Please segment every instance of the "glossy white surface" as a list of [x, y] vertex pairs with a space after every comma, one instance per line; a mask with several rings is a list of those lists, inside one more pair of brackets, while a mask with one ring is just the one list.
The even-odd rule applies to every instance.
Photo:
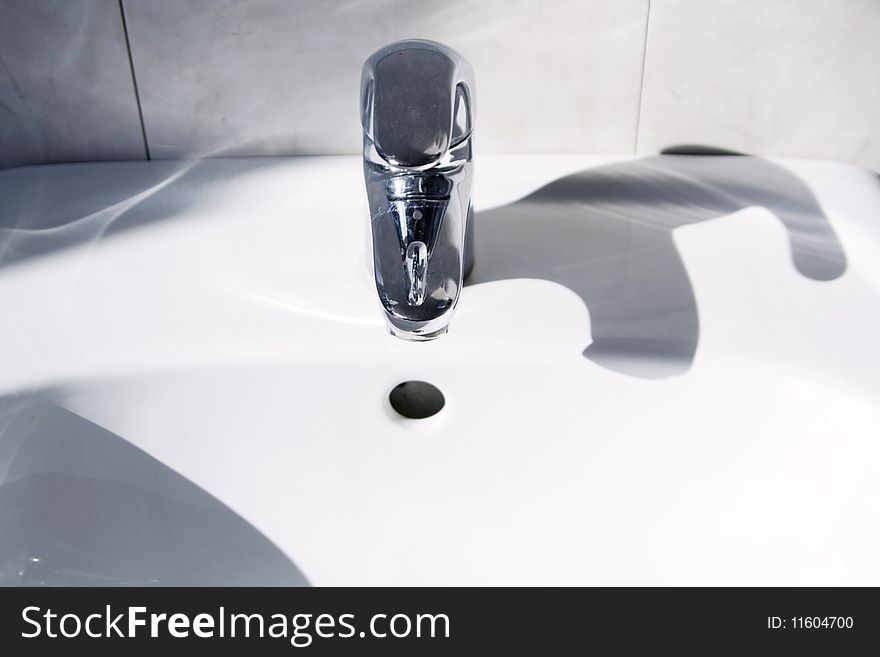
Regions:
[[[431, 343], [407, 344], [385, 334], [365, 259], [365, 210], [359, 157], [109, 165], [24, 169], [0, 174], [5, 214], [47, 197], [47, 186], [67, 186], [109, 201], [77, 221], [70, 203], [46, 201], [32, 210], [44, 228], [2, 232], [6, 253], [41, 253], [0, 262], [0, 306], [8, 320], [0, 324], [0, 395], [35, 389], [50, 390], [58, 403], [130, 441], [217, 497], [273, 540], [314, 584], [879, 584], [880, 368], [875, 337], [880, 334], [880, 188], [876, 176], [851, 166], [815, 161], [778, 161], [811, 188], [847, 254], [845, 273], [829, 281], [810, 280], [794, 269], [784, 228], [768, 210], [755, 207], [671, 231], [699, 310], [699, 341], [692, 365], [679, 375], [651, 380], [607, 369], [582, 356], [591, 329], [588, 308], [570, 289], [546, 280], [504, 280], [465, 287], [450, 335]], [[509, 203], [564, 175], [610, 163], [609, 157], [482, 157], [474, 196], [477, 213]], [[407, 378], [431, 381], [446, 394], [447, 406], [437, 417], [418, 423], [397, 418], [386, 401], [390, 387]], [[113, 232], [113, 223], [143, 207], [155, 215], [135, 228]], [[153, 184], [112, 204], [102, 182], [123, 190], [132, 179]], [[81, 244], [67, 249], [40, 249], [67, 235]]]

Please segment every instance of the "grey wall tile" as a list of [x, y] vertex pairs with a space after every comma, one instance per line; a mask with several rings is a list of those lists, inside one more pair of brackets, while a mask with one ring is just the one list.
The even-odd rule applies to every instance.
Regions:
[[124, 4], [150, 151], [154, 158], [224, 154], [359, 153], [358, 90], [361, 63], [372, 51], [394, 40], [410, 37], [434, 38], [459, 50], [473, 63], [477, 79], [478, 119], [477, 148], [482, 152], [589, 151], [631, 152], [634, 148], [648, 0], [584, 1], [494, 0], [474, 1], [348, 0], [254, 0], [239, 2], [232, 0], [125, 0]]
[[114, 0], [0, 0], [0, 167], [34, 163], [111, 159], [144, 159], [145, 150], [118, 3]]
[[760, 154], [835, 158], [859, 163], [880, 171], [880, 3], [875, 0], [730, 0], [652, 0], [638, 150], [648, 153], [676, 143], [702, 143]]

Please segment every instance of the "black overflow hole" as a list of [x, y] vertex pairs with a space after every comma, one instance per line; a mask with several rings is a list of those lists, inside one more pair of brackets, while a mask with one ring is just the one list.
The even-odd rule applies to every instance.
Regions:
[[433, 416], [445, 406], [445, 400], [443, 394], [435, 385], [422, 381], [406, 381], [395, 386], [390, 393], [389, 398], [391, 405], [396, 412], [405, 417], [413, 419], [422, 419]]

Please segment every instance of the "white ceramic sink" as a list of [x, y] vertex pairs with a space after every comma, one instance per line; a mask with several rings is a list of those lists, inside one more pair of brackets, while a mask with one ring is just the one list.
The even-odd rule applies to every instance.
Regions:
[[[313, 584], [728, 584], [880, 584], [880, 205], [878, 176], [848, 165], [817, 161], [765, 161], [706, 157], [688, 161], [696, 178], [661, 159], [529, 156], [477, 158], [477, 283], [465, 288], [449, 335], [431, 343], [405, 343], [386, 334], [366, 259], [367, 229], [360, 157], [95, 164], [34, 167], [0, 172], [0, 398], [39, 395], [133, 444], [219, 500], [273, 542]], [[390, 407], [387, 394], [399, 381], [430, 381], [446, 395], [446, 408], [428, 420], [401, 419]], [[519, 217], [522, 239], [506, 238], [504, 209], [550, 183], [587, 171], [604, 171], [582, 199], [562, 190], [543, 215], [541, 192]], [[772, 210], [739, 200], [776, 189], [766, 167], [807, 190], [786, 225]], [[594, 248], [579, 261], [569, 234], [543, 244], [529, 232], [569, 219], [587, 230], [586, 244], [614, 243], [606, 258]], [[0, 483], [14, 461], [25, 438], [0, 433]], [[719, 213], [687, 194], [706, 190], [739, 210]], [[603, 211], [583, 219], [591, 204]]]

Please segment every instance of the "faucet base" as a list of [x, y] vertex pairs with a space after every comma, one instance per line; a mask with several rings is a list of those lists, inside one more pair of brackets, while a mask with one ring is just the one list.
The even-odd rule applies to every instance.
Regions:
[[448, 326], [444, 326], [434, 331], [426, 333], [416, 333], [409, 331], [403, 330], [388, 323], [387, 328], [390, 335], [403, 340], [416, 342], [423, 341], [430, 341], [440, 337], [448, 332]]

